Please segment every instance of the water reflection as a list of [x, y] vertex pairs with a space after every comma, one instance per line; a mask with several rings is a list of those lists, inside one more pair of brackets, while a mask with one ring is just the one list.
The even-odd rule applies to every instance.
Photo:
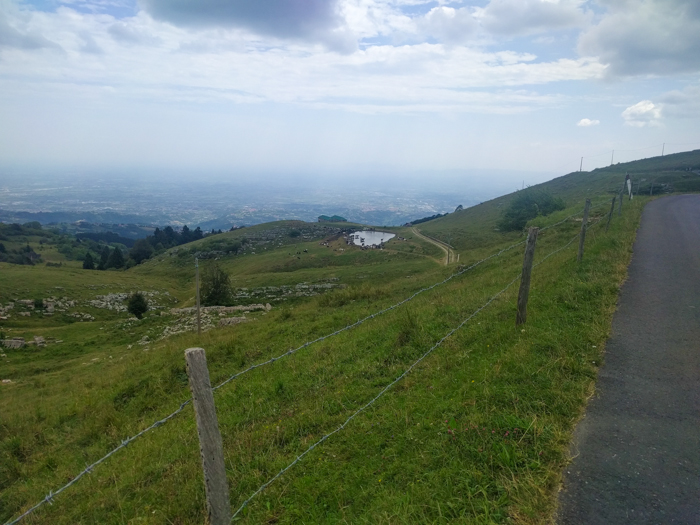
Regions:
[[395, 236], [395, 234], [386, 232], [365, 230], [363, 231], [357, 231], [350, 234], [349, 239], [349, 243], [363, 247], [378, 246], [382, 245]]

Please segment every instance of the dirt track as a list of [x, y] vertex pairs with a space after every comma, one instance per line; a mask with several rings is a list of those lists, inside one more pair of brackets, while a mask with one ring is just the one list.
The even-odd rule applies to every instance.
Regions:
[[565, 470], [557, 522], [561, 524], [700, 524], [700, 194], [661, 198], [648, 204], [643, 213], [627, 281], [622, 288], [603, 365], [596, 386], [596, 393], [575, 433], [573, 452], [579, 454]]
[[416, 227], [411, 227], [413, 233], [421, 239], [434, 245], [440, 249], [445, 253], [444, 264], [448, 266], [450, 259], [454, 259], [453, 249], [447, 244], [425, 235], [420, 232]]

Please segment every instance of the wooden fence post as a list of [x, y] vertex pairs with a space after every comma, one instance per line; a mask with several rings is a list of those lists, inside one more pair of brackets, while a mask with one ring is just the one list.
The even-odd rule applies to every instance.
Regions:
[[226, 476], [221, 435], [219, 430], [204, 348], [189, 348], [185, 353], [190, 388], [193, 398], [204, 476], [207, 504], [208, 524], [213, 525], [229, 525], [231, 518], [231, 513], [228, 486]]
[[619, 202], [618, 215], [621, 216], [622, 211], [623, 193], [624, 192], [620, 192], [619, 197]]
[[196, 297], [197, 319], [197, 330], [198, 336], [201, 336], [201, 326], [200, 303], [200, 296], [199, 275], [199, 271], [198, 260], [199, 259], [195, 258], [196, 278]]
[[586, 199], [583, 216], [579, 242], [579, 248], [578, 252], [577, 261], [580, 263], [582, 260], [584, 249], [585, 239], [588, 219], [589, 211], [591, 203], [590, 199]]
[[609, 227], [614, 210], [616, 198], [616, 196], [615, 195], [612, 199], [612, 203], [606, 227], [606, 232], [607, 232]]
[[540, 228], [534, 227], [529, 228], [524, 257], [522, 270], [522, 274], [517, 304], [516, 326], [520, 325], [526, 322], [527, 312], [527, 305], [529, 294], [531, 275], [534, 257], [535, 247], [539, 229]]

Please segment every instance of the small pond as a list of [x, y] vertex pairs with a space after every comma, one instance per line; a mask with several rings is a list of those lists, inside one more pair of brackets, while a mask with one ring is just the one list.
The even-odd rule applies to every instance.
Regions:
[[350, 234], [349, 239], [350, 243], [359, 246], [380, 246], [395, 236], [395, 234], [386, 232], [376, 231], [357, 231]]

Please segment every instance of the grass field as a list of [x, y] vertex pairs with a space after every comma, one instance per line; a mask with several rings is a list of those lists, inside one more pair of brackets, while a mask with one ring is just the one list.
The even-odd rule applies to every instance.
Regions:
[[[448, 523], [546, 523], [551, 517], [573, 427], [593, 390], [620, 284], [624, 279], [645, 197], [626, 203], [606, 234], [603, 220], [590, 227], [583, 264], [575, 264], [576, 242], [550, 257], [534, 270], [527, 325], [514, 327], [517, 282], [437, 348], [398, 383], [339, 432], [321, 444], [246, 506], [237, 519], [244, 523]], [[0, 376], [13, 382], [0, 385], [0, 519], [6, 521], [41, 500], [121, 442], [179, 407], [189, 396], [183, 353], [187, 347], [205, 347], [213, 385], [245, 368], [357, 321], [451, 275], [460, 267], [440, 265], [442, 253], [431, 244], [411, 239], [390, 242], [385, 250], [337, 249], [312, 240], [219, 259], [238, 289], [333, 281], [338, 287], [319, 295], [294, 297], [274, 303], [271, 311], [248, 312], [249, 323], [159, 339], [173, 316], [159, 312], [194, 304], [193, 255], [204, 247], [186, 245], [186, 255], [165, 254], [124, 272], [89, 272], [69, 264], [59, 268], [0, 265], [0, 301], [55, 296], [76, 300], [76, 306], [52, 317], [15, 315], [1, 325], [6, 336], [48, 336], [64, 342], [2, 352]], [[518, 276], [523, 259], [520, 245], [380, 316], [238, 378], [217, 391], [215, 397], [224, 446], [232, 507], [236, 510], [256, 489], [367, 403], [442, 338]], [[132, 443], [26, 519], [25, 523], [203, 523], [205, 514], [204, 491], [193, 412], [190, 405], [180, 415]], [[154, 300], [163, 307], [134, 322], [127, 313], [89, 306], [96, 295], [134, 290], [158, 292]], [[523, 239], [522, 234], [494, 233], [485, 214], [482, 243], [461, 247], [461, 263], [465, 266]], [[582, 223], [573, 218], [539, 235], [536, 263], [574, 238]], [[584, 201], [572, 199], [567, 209], [535, 222], [544, 227], [582, 209]], [[235, 240], [244, 230], [204, 239], [198, 243]], [[91, 315], [95, 321], [80, 321], [68, 314], [75, 311]], [[608, 210], [602, 205], [591, 214], [594, 221]], [[399, 236], [410, 237], [410, 229], [395, 229]], [[608, 202], [604, 191], [595, 202]]]

